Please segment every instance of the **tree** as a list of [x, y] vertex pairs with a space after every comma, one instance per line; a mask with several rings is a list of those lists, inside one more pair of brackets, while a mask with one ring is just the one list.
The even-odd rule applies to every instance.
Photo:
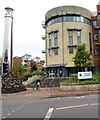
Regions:
[[31, 71], [32, 72], [38, 69], [37, 68], [36, 64], [35, 63], [31, 68], [30, 72]]
[[86, 45], [84, 44], [79, 46], [78, 45], [76, 52], [75, 57], [73, 58], [75, 66], [82, 69], [82, 68], [86, 68], [92, 66], [92, 62], [91, 59], [92, 61], [91, 57], [91, 53], [88, 51], [86, 51]]
[[17, 65], [19, 66], [13, 66], [12, 71], [13, 72], [20, 78], [22, 74], [26, 71], [27, 71], [26, 67], [21, 64]]

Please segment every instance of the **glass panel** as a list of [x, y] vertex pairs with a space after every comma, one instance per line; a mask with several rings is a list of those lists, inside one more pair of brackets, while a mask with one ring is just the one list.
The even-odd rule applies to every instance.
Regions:
[[81, 31], [77, 31], [77, 45], [81, 45]]
[[49, 47], [52, 47], [52, 34], [49, 34]]
[[58, 32], [55, 32], [54, 35], [54, 46], [58, 46]]
[[80, 17], [80, 21], [83, 22], [84, 22], [84, 17]]
[[52, 54], [52, 50], [49, 50], [49, 56], [53, 55]]
[[100, 20], [100, 15], [98, 13], [98, 20]]
[[55, 18], [55, 23], [57, 23], [58, 22], [58, 18]]
[[96, 33], [94, 36], [94, 40], [98, 40], [98, 35]]
[[69, 47], [69, 53], [72, 54], [73, 52], [73, 47]]
[[68, 31], [69, 35], [69, 45], [72, 45], [73, 43], [73, 31]]
[[76, 17], [76, 20], [74, 21], [80, 21], [80, 17]]
[[54, 50], [54, 54], [57, 55], [58, 55], [58, 48]]
[[92, 44], [91, 33], [89, 33], [89, 37], [90, 45], [90, 52], [92, 52]]
[[95, 55], [99, 55], [99, 49], [95, 49]]
[[62, 22], [62, 17], [57, 18], [59, 19], [59, 22]]

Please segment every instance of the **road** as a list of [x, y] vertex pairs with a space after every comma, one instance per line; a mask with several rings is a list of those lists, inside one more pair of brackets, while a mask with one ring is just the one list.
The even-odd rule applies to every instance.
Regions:
[[[88, 118], [88, 120], [92, 119], [90, 118], [98, 118], [98, 114], [99, 112], [98, 107], [100, 104], [97, 93], [94, 95], [77, 96], [71, 97], [60, 97], [54, 98], [36, 99], [24, 99], [26, 98], [20, 99], [15, 99], [3, 100], [2, 103], [2, 120], [6, 118], [33, 118], [32, 120], [37, 118], [41, 118], [41, 120], [49, 120], [51, 118], [65, 118], [71, 120], [68, 118]], [[100, 98], [100, 95], [99, 96]]]

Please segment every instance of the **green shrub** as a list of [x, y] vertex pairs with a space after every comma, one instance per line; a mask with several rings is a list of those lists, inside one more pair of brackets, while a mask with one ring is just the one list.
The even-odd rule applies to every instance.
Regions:
[[28, 77], [32, 77], [32, 73], [29, 71], [27, 71], [21, 75], [21, 81], [25, 81], [28, 80]]
[[37, 71], [39, 70], [32, 72], [32, 76], [37, 75], [44, 75], [44, 71]]

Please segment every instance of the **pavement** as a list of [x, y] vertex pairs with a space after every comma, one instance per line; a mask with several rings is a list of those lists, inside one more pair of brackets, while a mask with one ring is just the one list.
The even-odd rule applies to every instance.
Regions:
[[99, 94], [100, 92], [100, 90], [86, 91], [68, 91], [70, 92], [66, 91], [62, 91], [58, 89], [60, 88], [41, 88], [38, 90], [31, 88], [27, 88], [27, 91], [20, 92], [18, 93], [6, 94], [2, 94], [1, 96], [1, 100], [5, 100], [8, 99], [6, 100], [11, 99], [23, 99], [23, 97], [26, 99], [33, 99], [46, 98], [57, 97], [72, 96], [89, 95], [87, 94]]

